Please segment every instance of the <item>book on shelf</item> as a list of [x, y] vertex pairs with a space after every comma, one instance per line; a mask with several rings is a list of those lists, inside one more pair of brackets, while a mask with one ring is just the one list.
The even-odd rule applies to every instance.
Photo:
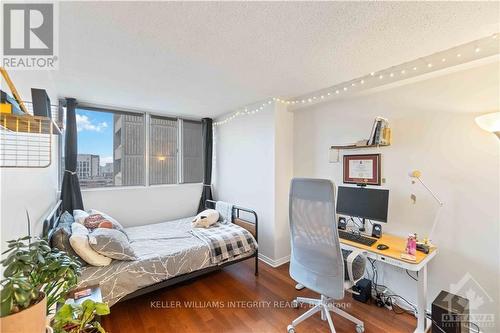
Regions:
[[391, 138], [391, 129], [389, 128], [389, 124], [387, 119], [380, 117], [376, 117], [373, 125], [372, 130], [370, 137], [369, 143], [372, 145], [389, 145]]

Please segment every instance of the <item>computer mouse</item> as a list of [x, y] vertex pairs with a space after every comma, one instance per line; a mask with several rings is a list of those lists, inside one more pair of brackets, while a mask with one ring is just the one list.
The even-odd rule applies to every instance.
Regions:
[[380, 250], [385, 250], [389, 249], [389, 246], [388, 246], [384, 244], [379, 244], [378, 246], [377, 244], [377, 249]]

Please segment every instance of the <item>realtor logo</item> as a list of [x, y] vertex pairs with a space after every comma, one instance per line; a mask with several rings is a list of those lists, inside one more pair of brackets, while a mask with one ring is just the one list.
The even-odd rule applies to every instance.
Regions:
[[56, 47], [55, 3], [38, 3], [10, 2], [2, 4], [3, 32], [3, 51], [2, 66], [12, 69], [55, 69], [55, 62], [57, 59], [55, 45]]
[[53, 4], [46, 4], [37, 3], [33, 4], [4, 4], [3, 19], [4, 17], [4, 55], [53, 55]]

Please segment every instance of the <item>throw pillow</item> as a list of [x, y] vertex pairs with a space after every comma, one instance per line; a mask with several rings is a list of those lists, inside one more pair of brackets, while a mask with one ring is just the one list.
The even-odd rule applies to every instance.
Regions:
[[79, 261], [82, 262], [82, 260], [74, 250], [71, 246], [70, 242], [70, 238], [72, 233], [71, 228], [71, 224], [74, 223], [74, 219], [72, 215], [65, 211], [61, 216], [58, 224], [56, 228], [52, 234], [50, 240], [50, 246], [57, 249], [65, 252]]
[[73, 215], [75, 222], [82, 224], [84, 223], [84, 221], [90, 214], [83, 210], [73, 210]]
[[83, 223], [85, 227], [92, 230], [98, 228], [101, 223], [106, 221], [110, 223], [112, 226], [112, 222], [111, 222], [107, 220], [100, 214], [92, 214], [85, 218], [84, 223]]
[[97, 252], [91, 248], [89, 242], [88, 238], [89, 232], [87, 228], [83, 225], [79, 223], [73, 223], [71, 226], [72, 234], [70, 238], [70, 243], [75, 252], [86, 262], [91, 265], [96, 266], [106, 266], [110, 264], [112, 260], [111, 258], [102, 255]]
[[113, 226], [112, 222], [108, 221], [109, 220], [105, 220], [101, 222], [100, 221], [98, 228], [105, 228], [112, 229], [113, 227]]
[[127, 237], [123, 233], [118, 230], [114, 229], [98, 228], [89, 234], [89, 244], [95, 251], [107, 257], [119, 260], [136, 260], [137, 258], [134, 251], [131, 246]]
[[192, 226], [195, 228], [207, 228], [216, 223], [219, 219], [219, 212], [216, 210], [212, 209], [208, 209], [199, 213], [192, 221]]

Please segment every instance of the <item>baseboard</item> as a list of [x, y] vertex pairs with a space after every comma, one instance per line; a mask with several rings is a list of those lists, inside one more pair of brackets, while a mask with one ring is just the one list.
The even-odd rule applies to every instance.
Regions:
[[276, 260], [274, 260], [266, 256], [261, 253], [259, 253], [258, 258], [267, 264], [275, 268], [284, 264], [290, 261], [290, 257], [289, 255]]

